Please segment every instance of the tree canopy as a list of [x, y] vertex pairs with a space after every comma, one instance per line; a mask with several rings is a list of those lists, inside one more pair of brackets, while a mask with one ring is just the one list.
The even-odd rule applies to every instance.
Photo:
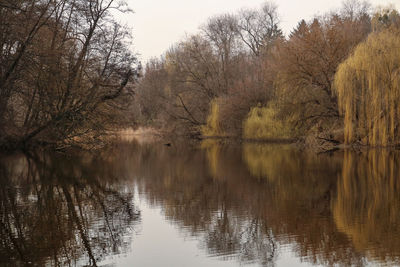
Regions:
[[359, 45], [351, 56], [344, 62], [339, 67], [335, 82], [337, 91], [340, 109], [344, 115], [345, 133], [345, 139], [347, 143], [358, 141], [363, 144], [374, 145], [394, 145], [399, 143], [400, 139], [400, 131], [398, 122], [400, 117], [400, 36], [397, 31], [392, 31], [387, 29], [381, 32], [377, 32], [370, 35], [367, 40]]

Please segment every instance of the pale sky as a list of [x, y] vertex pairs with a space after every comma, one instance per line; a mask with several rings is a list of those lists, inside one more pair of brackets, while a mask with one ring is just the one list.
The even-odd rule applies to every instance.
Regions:
[[[200, 25], [204, 24], [210, 16], [226, 13], [234, 13], [244, 7], [257, 8], [266, 0], [154, 0], [127, 0], [130, 7], [134, 10], [134, 14], [120, 16], [120, 20], [125, 23], [133, 29], [134, 43], [135, 51], [140, 54], [140, 58], [144, 64], [150, 57], [157, 57], [164, 53], [171, 46], [185, 37], [185, 34], [192, 34], [197, 32]], [[275, 0], [281, 20], [281, 25], [285, 34], [289, 33], [297, 24], [302, 19], [309, 20], [315, 15], [321, 15], [333, 9], [337, 9], [341, 6], [342, 0]], [[373, 6], [382, 5], [394, 4], [397, 9], [400, 10], [400, 0], [371, 0], [369, 1]]]

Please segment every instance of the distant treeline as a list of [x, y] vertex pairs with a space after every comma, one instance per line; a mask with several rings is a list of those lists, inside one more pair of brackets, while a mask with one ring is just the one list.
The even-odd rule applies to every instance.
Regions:
[[131, 12], [125, 1], [101, 0], [0, 0], [0, 148], [20, 148], [40, 144], [50, 144], [59, 147], [93, 140], [106, 129], [118, 127], [130, 120], [126, 109], [132, 102], [129, 83], [137, 74], [137, 59], [130, 51], [130, 43], [131, 37], [128, 29], [116, 22], [112, 16], [117, 12]]
[[286, 38], [281, 32], [276, 6], [268, 1], [258, 9], [244, 9], [235, 14], [224, 14], [210, 18], [200, 29], [200, 33], [189, 36], [171, 48], [161, 58], [149, 60], [137, 90], [135, 117], [139, 124], [152, 126], [167, 132], [192, 136], [238, 136], [248, 139], [300, 139], [317, 146], [325, 142], [373, 145], [396, 145], [400, 143], [400, 17], [398, 11], [391, 7], [373, 9], [368, 2], [345, 1], [340, 9], [315, 17], [309, 21], [301, 20]]

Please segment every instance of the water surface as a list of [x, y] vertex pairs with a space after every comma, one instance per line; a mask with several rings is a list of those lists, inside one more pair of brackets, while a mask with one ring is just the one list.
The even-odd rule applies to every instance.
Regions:
[[400, 169], [399, 152], [376, 150], [360, 152], [343, 151], [320, 155], [287, 145], [243, 144], [220, 144], [211, 139], [197, 146], [181, 143], [168, 147], [159, 143], [141, 144], [134, 142], [121, 143], [96, 153], [79, 152], [68, 155], [45, 153], [18, 154], [0, 157], [0, 266], [234, 266], [304, 266], [327, 265], [350, 266], [400, 265]]

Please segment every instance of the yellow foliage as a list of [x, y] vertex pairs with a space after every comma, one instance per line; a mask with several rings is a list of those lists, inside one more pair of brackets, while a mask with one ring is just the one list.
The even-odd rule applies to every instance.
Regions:
[[400, 140], [400, 128], [398, 123], [400, 118], [400, 37], [397, 33], [386, 30], [381, 32], [371, 34], [366, 41], [358, 46], [353, 55], [339, 66], [335, 79], [335, 87], [337, 92], [340, 112], [344, 115], [345, 135], [345, 143], [351, 143], [358, 140], [367, 145], [389, 145], [398, 144]]
[[243, 145], [243, 159], [252, 175], [258, 178], [264, 178], [272, 181], [276, 180], [280, 180], [286, 173], [282, 172], [282, 166], [285, 166], [286, 170], [291, 169], [296, 169], [300, 166], [298, 161], [293, 160], [293, 148], [289, 145], [271, 145], [257, 144], [247, 143]]
[[211, 106], [210, 113], [207, 119], [207, 124], [203, 127], [202, 128], [202, 133], [204, 136], [211, 137], [223, 136], [224, 134], [222, 130], [221, 129], [219, 119], [219, 106], [216, 99], [211, 102]]
[[253, 107], [250, 111], [247, 118], [244, 123], [243, 132], [243, 137], [249, 139], [279, 139], [290, 138], [291, 134], [289, 124], [276, 118], [276, 110], [271, 107]]
[[[400, 219], [400, 213], [398, 208], [400, 201], [400, 183], [399, 179], [400, 171], [398, 165], [400, 153], [396, 152], [389, 153], [384, 150], [371, 150], [369, 152], [357, 155], [349, 151], [345, 152], [343, 166], [342, 175], [338, 177], [337, 192], [337, 196], [332, 202], [332, 211], [335, 222], [339, 230], [347, 234], [351, 239], [355, 247], [359, 251], [368, 251], [367, 255], [373, 258], [382, 257], [384, 260], [387, 255], [392, 257], [397, 254], [400, 244], [400, 240], [392, 237], [393, 233], [398, 232], [399, 227], [397, 223]], [[369, 250], [371, 244], [381, 244], [372, 250]], [[386, 240], [383, 244], [381, 240]]]
[[220, 146], [216, 140], [212, 140], [208, 139], [201, 142], [201, 148], [205, 150], [206, 152], [208, 162], [211, 173], [211, 175], [214, 179], [217, 177], [218, 171], [218, 159], [220, 150]]

